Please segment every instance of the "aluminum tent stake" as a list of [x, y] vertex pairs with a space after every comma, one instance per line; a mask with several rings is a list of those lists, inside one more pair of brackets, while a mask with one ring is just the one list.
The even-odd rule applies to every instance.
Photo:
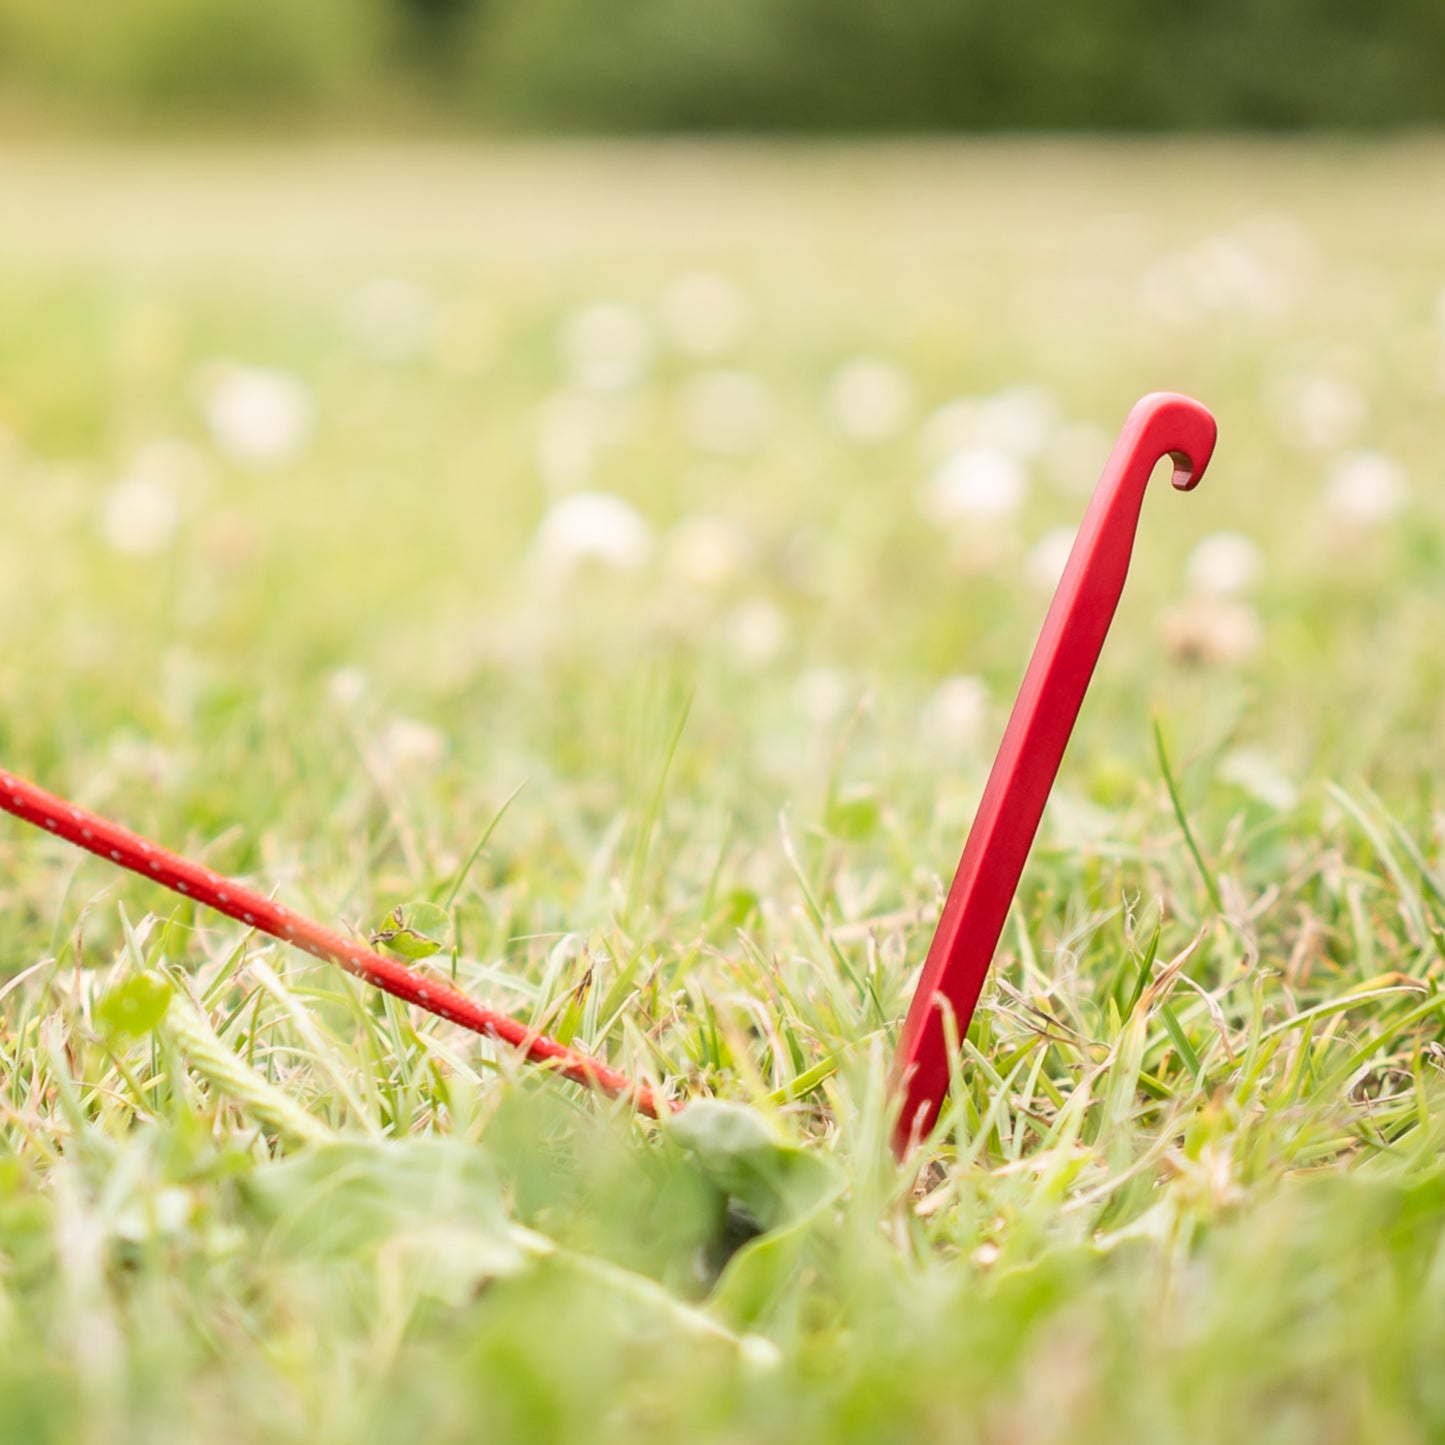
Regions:
[[893, 1074], [905, 1097], [893, 1142], [900, 1155], [936, 1122], [951, 1080], [944, 1011], [951, 1010], [960, 1040], [968, 1029], [1046, 802], [1123, 589], [1146, 487], [1157, 461], [1166, 456], [1172, 459], [1174, 488], [1185, 492], [1198, 485], [1217, 440], [1215, 419], [1203, 405], [1179, 394], [1154, 393], [1141, 399], [1130, 413], [1091, 500], [1037, 642], [965, 846], [901, 1034]]

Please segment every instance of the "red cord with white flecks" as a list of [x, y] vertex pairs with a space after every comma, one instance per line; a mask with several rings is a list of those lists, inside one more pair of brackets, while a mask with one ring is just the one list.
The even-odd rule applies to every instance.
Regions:
[[517, 1048], [528, 1060], [546, 1065], [571, 1080], [615, 1098], [624, 1098], [650, 1118], [678, 1107], [627, 1076], [540, 1033], [509, 1016], [484, 1007], [452, 987], [380, 955], [242, 885], [163, 848], [110, 821], [93, 814], [5, 772], [0, 772], [0, 808], [81, 848], [207, 906], [276, 939], [333, 962], [360, 979], [420, 1009]]

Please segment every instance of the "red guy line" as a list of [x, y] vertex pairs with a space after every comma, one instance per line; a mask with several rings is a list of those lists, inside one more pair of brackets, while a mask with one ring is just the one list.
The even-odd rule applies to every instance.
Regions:
[[355, 977], [429, 1013], [448, 1020], [475, 1033], [514, 1046], [529, 1061], [545, 1064], [566, 1078], [614, 1098], [625, 1099], [650, 1118], [681, 1106], [658, 1098], [651, 1089], [603, 1063], [571, 1049], [504, 1014], [482, 1006], [448, 984], [426, 977], [290, 910], [246, 886], [218, 874], [10, 774], [0, 771], [0, 809], [99, 857], [205, 905], [267, 935], [336, 964]]

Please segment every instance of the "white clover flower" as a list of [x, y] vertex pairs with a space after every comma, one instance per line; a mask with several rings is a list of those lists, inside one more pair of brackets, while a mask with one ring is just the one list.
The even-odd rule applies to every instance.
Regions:
[[1258, 653], [1264, 641], [1264, 630], [1257, 614], [1248, 605], [1233, 599], [1208, 595], [1196, 595], [1167, 612], [1161, 620], [1165, 648], [1175, 660], [1190, 664], [1237, 665], [1246, 662]]
[[1289, 292], [1279, 284], [1275, 272], [1256, 248], [1237, 233], [1205, 237], [1192, 252], [1191, 265], [1195, 290], [1204, 306], [1211, 311], [1232, 311], [1270, 315], [1281, 311]]
[[443, 733], [431, 725], [407, 717], [397, 717], [387, 724], [379, 740], [381, 754], [384, 760], [394, 771], [404, 774], [422, 774], [432, 772], [440, 765], [447, 751], [447, 741]]
[[369, 687], [369, 681], [364, 671], [359, 666], [349, 665], [334, 671], [327, 681], [327, 694], [331, 702], [342, 711], [349, 711], [361, 702]]
[[646, 564], [652, 552], [652, 528], [632, 504], [615, 495], [590, 491], [571, 494], [554, 503], [541, 522], [534, 543], [534, 557], [548, 579], [563, 580], [588, 564], [621, 571], [636, 571]]
[[833, 723], [844, 713], [855, 694], [855, 686], [846, 673], [839, 669], [830, 667], [813, 667], [801, 673], [794, 684], [792, 696], [795, 707], [810, 723], [820, 727]]
[[830, 381], [827, 398], [828, 413], [837, 429], [850, 440], [863, 443], [885, 442], [896, 436], [906, 423], [913, 404], [913, 386], [907, 375], [892, 363], [871, 358], [857, 358], [842, 365]]
[[1025, 501], [1028, 483], [1025, 468], [1013, 455], [997, 448], [975, 447], [952, 455], [926, 482], [920, 498], [920, 509], [926, 519], [938, 525], [948, 526], [980, 520], [995, 521], [1013, 517]]
[[211, 370], [203, 402], [206, 421], [219, 448], [238, 463], [259, 467], [281, 466], [295, 460], [306, 447], [315, 425], [315, 403], [310, 389], [297, 377], [283, 370], [222, 363]]
[[662, 295], [660, 308], [663, 327], [668, 340], [677, 351], [689, 356], [703, 358], [718, 356], [733, 348], [742, 340], [751, 323], [751, 306], [745, 293], [727, 276], [714, 272], [693, 272], [678, 276], [669, 282]]
[[132, 735], [122, 734], [115, 738], [109, 749], [109, 758], [112, 766], [122, 775], [143, 779], [156, 787], [165, 787], [173, 780], [177, 770], [176, 760], [171, 752], [155, 741], [141, 739]]
[[116, 1237], [134, 1246], [156, 1239], [173, 1239], [182, 1235], [193, 1218], [195, 1207], [191, 1192], [183, 1187], [169, 1186], [154, 1190], [145, 1196], [135, 1195], [114, 1214], [110, 1227]]
[[1338, 458], [1331, 470], [1324, 500], [1327, 511], [1334, 520], [1345, 525], [1372, 526], [1388, 521], [1406, 505], [1409, 493], [1407, 476], [1399, 463], [1379, 453], [1371, 451], [1356, 451]]
[[180, 509], [172, 492], [159, 482], [143, 477], [127, 477], [120, 480], [111, 488], [106, 499], [102, 520], [103, 533], [108, 543], [117, 551], [136, 556], [153, 556], [165, 551], [174, 541], [180, 521]]
[[1090, 495], [1100, 479], [1112, 451], [1113, 439], [1104, 428], [1089, 422], [1072, 422], [1060, 427], [1054, 434], [1041, 461], [1048, 478], [1063, 491], [1073, 495]]
[[1140, 309], [1151, 319], [1174, 327], [1186, 327], [1200, 320], [1203, 308], [1194, 288], [1187, 256], [1170, 254], [1161, 257], [1148, 266], [1140, 277], [1136, 292], [1136, 300]]
[[1053, 435], [1058, 419], [1058, 408], [1053, 396], [1039, 385], [1022, 385], [1007, 389], [985, 400], [978, 417], [974, 439], [981, 445], [999, 449], [1025, 461], [1032, 461], [1043, 453]]
[[625, 391], [637, 385], [646, 376], [654, 354], [652, 336], [645, 317], [635, 308], [618, 302], [603, 301], [588, 304], [564, 320], [560, 341], [564, 365], [571, 382], [583, 390], [606, 392]]
[[1217, 775], [1224, 781], [1232, 784], [1257, 800], [1280, 811], [1288, 811], [1298, 804], [1298, 790], [1273, 757], [1260, 750], [1247, 748], [1231, 751], [1220, 762]]
[[1237, 225], [1234, 232], [1252, 251], [1268, 274], [1265, 310], [1281, 311], [1296, 303], [1308, 288], [1318, 264], [1318, 248], [1309, 230], [1296, 216], [1278, 210], [1255, 213]]
[[1296, 302], [1301, 289], [1296, 273], [1303, 269], [1303, 242], [1298, 228], [1269, 217], [1256, 219], [1234, 232], [1204, 237], [1189, 249], [1160, 257], [1142, 275], [1136, 296], [1141, 309], [1156, 320], [1175, 326], [1192, 326], [1212, 315], [1236, 314], [1278, 316]]
[[199, 450], [184, 440], [171, 437], [163, 437], [147, 443], [136, 454], [129, 469], [129, 475], [152, 481], [165, 488], [183, 511], [193, 512], [199, 508], [210, 488], [212, 477], [211, 465]]
[[737, 370], [714, 370], [697, 375], [684, 386], [679, 397], [679, 419], [684, 435], [693, 446], [704, 452], [727, 456], [744, 456], [758, 451], [766, 442], [775, 425], [776, 407], [772, 393], [763, 381], [751, 373]]
[[1286, 378], [1274, 388], [1273, 407], [1276, 427], [1284, 441], [1316, 451], [1334, 451], [1352, 441], [1368, 417], [1368, 403], [1354, 383], [1336, 375], [1304, 375]]
[[1058, 405], [1050, 392], [1040, 385], [1026, 384], [1008, 388], [990, 397], [957, 398], [937, 408], [925, 421], [919, 444], [925, 462], [935, 466], [955, 454], [977, 448], [999, 451], [1026, 463], [1036, 460], [1048, 449], [1058, 429]]
[[1034, 591], [1047, 595], [1053, 593], [1062, 578], [1076, 538], [1076, 528], [1064, 527], [1050, 530], [1041, 537], [1029, 551], [1024, 560], [1024, 576], [1027, 583]]
[[961, 675], [947, 678], [938, 685], [922, 707], [919, 722], [921, 735], [927, 744], [942, 751], [961, 753], [973, 750], [985, 741], [989, 723], [990, 695], [987, 684], [977, 676]]
[[975, 398], [955, 398], [934, 409], [923, 422], [919, 438], [920, 455], [927, 466], [936, 467], [956, 453], [967, 449], [976, 442], [979, 422], [983, 409], [983, 402]]
[[764, 666], [777, 658], [788, 642], [789, 628], [787, 618], [777, 605], [763, 597], [742, 602], [727, 619], [727, 636], [733, 654], [740, 662], [752, 666]]
[[1237, 533], [1225, 531], [1206, 536], [1193, 549], [1186, 564], [1185, 573], [1188, 584], [1195, 592], [1219, 596], [1234, 595], [1248, 590], [1258, 579], [1264, 569], [1264, 558], [1258, 546], [1249, 538]]
[[667, 571], [678, 581], [703, 589], [722, 589], [734, 584], [742, 575], [750, 562], [753, 548], [747, 534], [737, 523], [725, 518], [696, 513], [682, 519], [669, 530], [664, 543]]
[[433, 338], [436, 324], [437, 308], [433, 296], [417, 282], [399, 278], [379, 277], [363, 282], [346, 297], [342, 312], [343, 324], [357, 347], [365, 356], [381, 362], [398, 363], [413, 360], [426, 352]]

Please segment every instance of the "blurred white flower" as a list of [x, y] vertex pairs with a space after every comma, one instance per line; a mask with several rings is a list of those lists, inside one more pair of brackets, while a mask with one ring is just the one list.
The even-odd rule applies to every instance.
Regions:
[[829, 550], [824, 538], [822, 528], [814, 523], [797, 528], [787, 537], [771, 560], [778, 577], [796, 592], [820, 597], [826, 589], [826, 556]]
[[913, 388], [909, 378], [900, 368], [888, 362], [870, 358], [857, 358], [842, 365], [833, 376], [828, 387], [827, 406], [831, 419], [842, 434], [853, 441], [867, 443], [883, 442], [896, 437], [906, 422], [913, 405]]
[[1256, 315], [1268, 317], [1282, 315], [1297, 301], [1301, 288], [1298, 274], [1302, 268], [1302, 233], [1288, 221], [1260, 217], [1233, 232], [1204, 237], [1187, 250], [1162, 256], [1144, 272], [1139, 283], [1138, 302], [1147, 315], [1168, 325], [1183, 326], [1194, 324], [1212, 315]]
[[920, 437], [920, 449], [926, 464], [938, 465], [954, 454], [976, 448], [999, 451], [1026, 463], [1041, 457], [1049, 447], [1058, 428], [1058, 406], [1052, 395], [1042, 385], [1026, 384], [1008, 388], [990, 397], [957, 398], [937, 408], [925, 421]]
[[1379, 453], [1371, 451], [1356, 451], [1338, 458], [1332, 467], [1325, 495], [1325, 507], [1334, 520], [1343, 524], [1367, 526], [1382, 523], [1395, 516], [1407, 503], [1409, 491], [1407, 477], [1399, 463]]
[[1365, 397], [1350, 381], [1336, 375], [1305, 375], [1285, 378], [1274, 390], [1275, 423], [1282, 438], [1289, 443], [1316, 451], [1336, 450], [1354, 438], [1367, 418], [1368, 409]]
[[110, 489], [105, 503], [102, 521], [104, 537], [116, 551], [138, 556], [152, 556], [164, 551], [174, 542], [180, 519], [180, 511], [174, 495], [162, 483], [143, 477], [128, 477], [120, 480]]
[[996, 448], [976, 447], [952, 455], [925, 483], [919, 500], [920, 510], [926, 519], [938, 525], [947, 526], [978, 520], [998, 520], [1012, 517], [1023, 504], [1027, 491], [1027, 474], [1022, 464], [1011, 454]]
[[692, 586], [707, 589], [725, 588], [738, 580], [750, 560], [752, 549], [747, 533], [736, 523], [726, 518], [696, 513], [682, 519], [669, 530], [664, 543], [667, 571], [676, 579]]
[[997, 448], [1025, 461], [1034, 460], [1045, 451], [1059, 419], [1057, 404], [1046, 389], [1037, 385], [1019, 385], [1005, 390], [986, 400], [978, 417], [975, 440], [983, 446]]
[[1056, 589], [1063, 575], [1076, 538], [1076, 529], [1066, 527], [1053, 529], [1043, 535], [1029, 551], [1024, 561], [1024, 574], [1026, 582], [1033, 590], [1048, 595]]
[[649, 370], [653, 352], [652, 337], [645, 317], [636, 309], [621, 303], [604, 301], [589, 304], [566, 318], [561, 331], [561, 347], [564, 364], [570, 380], [584, 390], [611, 392], [627, 390], [640, 382]]
[[751, 306], [745, 293], [725, 275], [713, 272], [694, 272], [678, 276], [668, 283], [661, 297], [661, 317], [666, 336], [675, 349], [686, 355], [697, 357], [717, 356], [736, 346], [746, 333], [751, 321]]
[[1058, 428], [1050, 441], [1042, 460], [1047, 475], [1062, 490], [1073, 495], [1090, 495], [1101, 477], [1113, 447], [1113, 439], [1104, 428], [1089, 422], [1073, 422]]
[[1259, 750], [1246, 748], [1232, 751], [1221, 760], [1218, 770], [1219, 777], [1224, 781], [1232, 784], [1257, 800], [1280, 811], [1286, 811], [1295, 807], [1298, 801], [1298, 791], [1273, 758]]
[[1249, 605], [1228, 598], [1202, 594], [1193, 596], [1167, 612], [1161, 620], [1165, 647], [1174, 659], [1183, 663], [1231, 665], [1246, 662], [1258, 652], [1264, 641], [1263, 628], [1257, 615]]
[[204, 382], [203, 412], [217, 445], [236, 462], [261, 467], [283, 465], [297, 459], [309, 440], [315, 424], [315, 404], [311, 391], [297, 376], [278, 369], [220, 363], [209, 369]]
[[989, 722], [990, 694], [986, 683], [976, 676], [960, 675], [946, 679], [938, 685], [923, 706], [920, 716], [920, 731], [927, 744], [942, 751], [957, 752], [971, 751], [985, 741]]
[[753, 666], [762, 666], [776, 659], [786, 645], [789, 631], [787, 619], [781, 609], [767, 599], [755, 598], [741, 603], [728, 618], [727, 633], [731, 649], [740, 662]]
[[165, 787], [174, 779], [178, 765], [172, 753], [158, 743], [121, 733], [110, 745], [109, 756], [112, 766], [123, 775], [138, 777], [158, 788]]
[[1268, 269], [1274, 290], [1273, 301], [1292, 304], [1305, 290], [1318, 264], [1318, 246], [1309, 229], [1298, 217], [1278, 210], [1257, 213], [1246, 218], [1234, 228], [1234, 234], [1250, 247]]
[[1264, 560], [1261, 551], [1251, 539], [1240, 534], [1226, 531], [1208, 535], [1195, 546], [1187, 562], [1185, 571], [1188, 584], [1196, 592], [1221, 596], [1231, 595], [1247, 591], [1263, 572]]
[[1141, 309], [1153, 320], [1174, 326], [1188, 326], [1200, 319], [1203, 309], [1193, 287], [1187, 257], [1171, 254], [1160, 258], [1146, 269], [1138, 283], [1137, 300]]
[[182, 1235], [194, 1216], [194, 1202], [189, 1189], [176, 1186], [158, 1188], [144, 1196], [136, 1194], [117, 1210], [110, 1226], [116, 1237], [133, 1245], [140, 1245], [156, 1239], [176, 1238]]
[[200, 506], [209, 490], [211, 482], [211, 467], [205, 456], [188, 442], [177, 438], [163, 437], [148, 443], [137, 452], [128, 471], [131, 476], [153, 481], [166, 489], [183, 511], [193, 512]]
[[446, 754], [447, 742], [445, 737], [437, 728], [410, 718], [400, 717], [388, 722], [379, 739], [381, 753], [385, 762], [396, 772], [417, 774], [434, 771]]
[[828, 667], [813, 667], [801, 673], [794, 684], [792, 695], [795, 706], [807, 720], [817, 726], [825, 726], [835, 721], [844, 713], [855, 694], [855, 687], [846, 673], [836, 668]]
[[555, 502], [541, 521], [534, 544], [534, 557], [548, 579], [564, 579], [588, 563], [622, 571], [636, 571], [645, 565], [652, 552], [652, 528], [633, 505], [614, 495], [597, 492], [577, 492]]
[[978, 422], [984, 405], [977, 398], [955, 398], [941, 405], [931, 412], [924, 421], [920, 432], [919, 445], [920, 455], [927, 466], [936, 467], [952, 455], [969, 447], [976, 441]]
[[1292, 296], [1293, 289], [1257, 246], [1239, 233], [1204, 238], [1193, 254], [1195, 287], [1205, 304], [1215, 311], [1233, 310], [1268, 315], [1277, 314], [1284, 310]]
[[763, 381], [750, 373], [734, 370], [716, 370], [697, 375], [683, 387], [679, 399], [679, 418], [683, 432], [690, 443], [701, 451], [728, 456], [744, 456], [763, 447], [774, 427], [776, 409], [772, 393]]
[[631, 409], [623, 399], [574, 392], [560, 394], [543, 401], [536, 414], [536, 440], [538, 465], [549, 490], [555, 494], [590, 483], [601, 452], [626, 440], [632, 425]]
[[363, 282], [348, 295], [343, 305], [343, 323], [357, 348], [365, 355], [377, 361], [396, 363], [412, 360], [424, 353], [431, 342], [435, 328], [437, 307], [432, 295], [418, 283], [406, 279], [382, 277]]
[[344, 712], [356, 706], [366, 694], [369, 684], [366, 674], [359, 666], [349, 665], [332, 672], [327, 684], [327, 694], [332, 703]]

